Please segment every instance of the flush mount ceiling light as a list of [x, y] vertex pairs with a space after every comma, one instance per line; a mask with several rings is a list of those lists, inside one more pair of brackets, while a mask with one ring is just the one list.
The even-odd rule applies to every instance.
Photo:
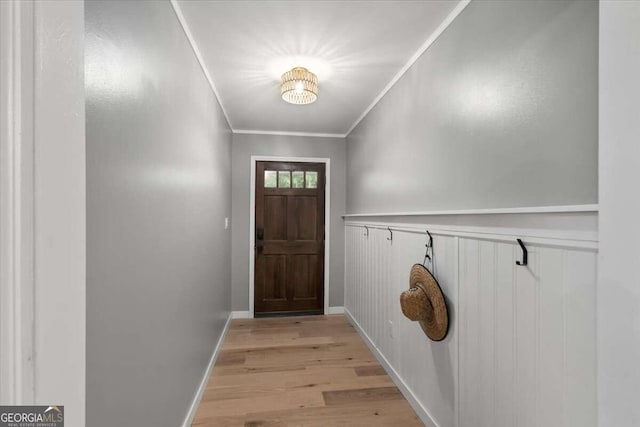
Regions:
[[296, 67], [291, 70], [283, 74], [281, 78], [281, 95], [283, 100], [289, 103], [300, 105], [310, 104], [316, 101], [318, 97], [318, 81], [317, 76], [303, 67]]

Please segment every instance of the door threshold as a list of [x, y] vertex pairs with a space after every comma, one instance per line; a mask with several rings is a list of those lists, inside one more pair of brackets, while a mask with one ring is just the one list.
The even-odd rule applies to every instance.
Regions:
[[323, 310], [306, 310], [302, 311], [291, 311], [269, 312], [260, 312], [262, 313], [254, 312], [254, 318], [279, 317], [290, 317], [301, 316], [320, 315], [324, 314]]

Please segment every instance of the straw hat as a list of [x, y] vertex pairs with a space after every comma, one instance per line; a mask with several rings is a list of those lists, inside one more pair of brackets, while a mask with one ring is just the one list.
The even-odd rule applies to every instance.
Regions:
[[428, 337], [434, 341], [441, 341], [446, 337], [448, 330], [448, 312], [444, 296], [438, 283], [426, 267], [419, 264], [414, 264], [411, 270], [410, 277], [410, 289], [402, 293], [400, 297], [401, 307], [404, 315], [411, 320], [419, 322], [423, 330]]

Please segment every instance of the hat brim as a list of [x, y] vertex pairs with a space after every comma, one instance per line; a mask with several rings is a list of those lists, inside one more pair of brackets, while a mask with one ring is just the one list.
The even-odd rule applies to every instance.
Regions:
[[418, 287], [423, 290], [427, 297], [426, 315], [424, 320], [419, 320], [420, 326], [428, 337], [434, 341], [442, 341], [447, 335], [449, 326], [448, 311], [446, 301], [443, 293], [436, 279], [427, 268], [420, 264], [414, 264], [411, 270], [410, 277], [410, 287]]

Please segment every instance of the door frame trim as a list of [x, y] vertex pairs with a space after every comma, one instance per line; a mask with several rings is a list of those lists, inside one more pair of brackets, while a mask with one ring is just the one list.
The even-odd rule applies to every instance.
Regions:
[[323, 309], [324, 315], [329, 314], [329, 294], [330, 282], [329, 278], [330, 266], [330, 209], [331, 205], [330, 200], [330, 158], [298, 157], [263, 156], [251, 155], [250, 200], [249, 243], [249, 318], [254, 318], [255, 276], [255, 254], [254, 250], [255, 242], [255, 216], [256, 166], [258, 161], [288, 162], [311, 163], [324, 163], [326, 180], [325, 189], [325, 216], [324, 227], [325, 231], [324, 252], [324, 286]]
[[36, 195], [35, 178], [35, 90], [36, 36], [35, 31], [36, 7], [32, 1], [17, 2], [0, 2], [0, 93], [7, 94], [0, 99], [0, 213], [0, 353], [0, 401], [4, 404], [29, 404], [35, 400], [35, 343], [36, 332], [35, 302], [35, 252], [36, 248], [35, 221], [35, 199]]

